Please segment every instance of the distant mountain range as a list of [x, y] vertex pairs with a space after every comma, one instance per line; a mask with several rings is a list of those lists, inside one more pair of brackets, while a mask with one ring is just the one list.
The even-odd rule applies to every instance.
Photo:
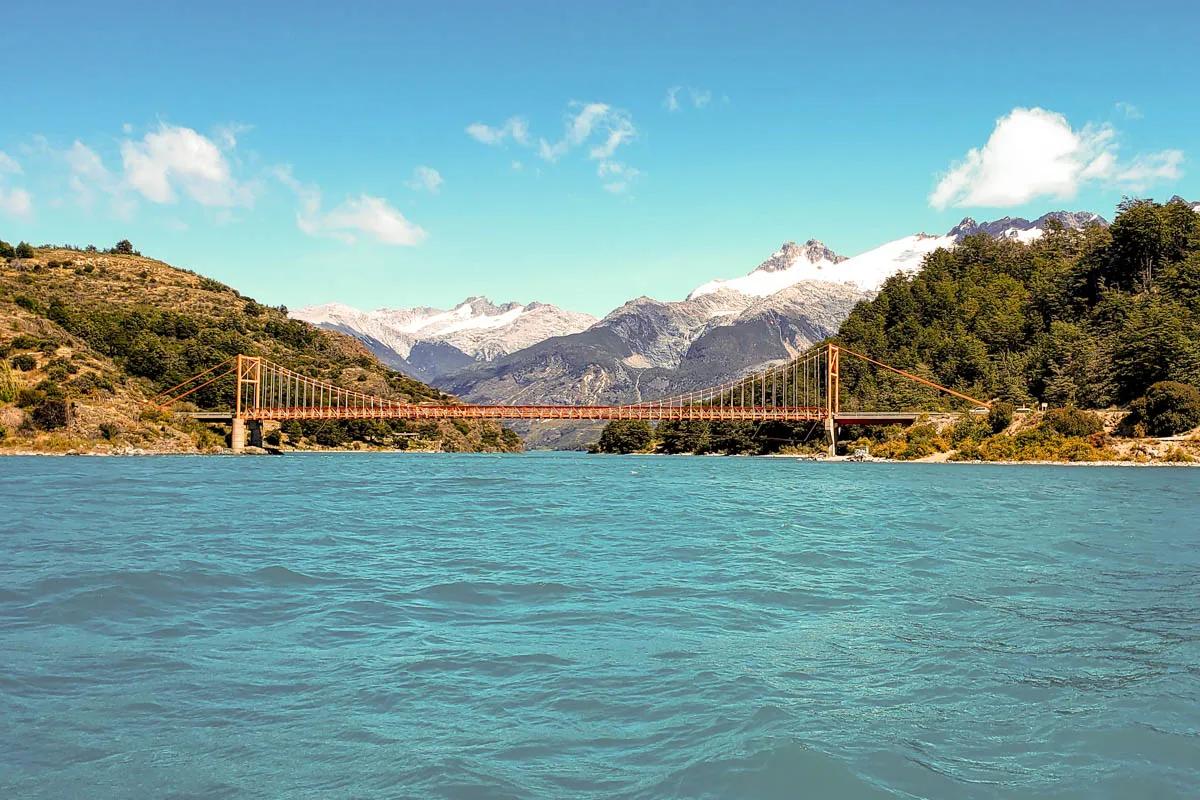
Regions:
[[1038, 238], [1052, 220], [1073, 229], [1108, 224], [1101, 216], [1088, 212], [1055, 211], [1033, 220], [1009, 217], [980, 223], [967, 217], [942, 236], [919, 233], [889, 242], [850, 258], [838, 254], [819, 241], [787, 242], [743, 277], [706, 281], [678, 302], [635, 297], [601, 319], [540, 303], [496, 305], [482, 297], [469, 298], [451, 309], [414, 308], [361, 311], [334, 303], [295, 310], [294, 317], [356, 336], [387, 364], [476, 403], [615, 403], [639, 401], [728, 380], [790, 356], [835, 333], [856, 303], [871, 297], [890, 275], [917, 272], [928, 254], [940, 248], [953, 248], [966, 236], [980, 233], [1027, 242]]
[[345, 305], [333, 303], [299, 309], [292, 316], [327, 329], [348, 333], [360, 339], [387, 365], [421, 379], [430, 380], [463, 369], [479, 361], [490, 361], [552, 337], [584, 330], [597, 321], [593, 315], [559, 309], [551, 305], [534, 302], [524, 305], [513, 303], [497, 305], [483, 297], [472, 297], [447, 310], [424, 307], [362, 311]]

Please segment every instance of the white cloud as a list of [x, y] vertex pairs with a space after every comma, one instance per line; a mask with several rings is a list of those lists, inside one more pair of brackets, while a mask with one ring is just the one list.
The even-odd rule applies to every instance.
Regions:
[[[163, 204], [176, 202], [178, 191], [204, 206], [226, 207], [248, 205], [253, 202], [253, 189], [248, 185], [239, 183], [233, 176], [229, 162], [219, 146], [210, 139], [190, 128], [162, 123], [140, 141], [125, 140], [121, 146], [126, 182], [134, 189], [153, 202]], [[230, 147], [237, 142], [234, 129], [226, 129], [221, 136], [223, 143]]]
[[[564, 118], [564, 129], [561, 138], [552, 141], [539, 136], [536, 148], [537, 155], [544, 161], [556, 163], [574, 150], [587, 146], [588, 159], [604, 162], [610, 161], [618, 149], [637, 138], [637, 130], [629, 113], [602, 102], [583, 103], [572, 101]], [[495, 145], [511, 140], [525, 146], [533, 146], [529, 129], [523, 117], [512, 117], [498, 128], [475, 122], [467, 128], [467, 133], [484, 144]], [[511, 160], [511, 166], [514, 171], [521, 171], [525, 166], [520, 160]], [[628, 178], [619, 188], [604, 187], [612, 191], [623, 191], [628, 182]], [[632, 172], [630, 180], [638, 171], [626, 167]], [[621, 182], [611, 181], [614, 186]]]
[[678, 96], [683, 87], [677, 86], [673, 86], [668, 89], [662, 105], [669, 111], [674, 112], [679, 111], [681, 107]]
[[21, 165], [4, 151], [0, 151], [0, 174], [8, 173], [9, 174], [22, 174], [22, 170]]
[[1116, 130], [1107, 125], [1087, 125], [1075, 131], [1064, 115], [1038, 108], [1017, 108], [999, 120], [985, 145], [971, 150], [941, 178], [929, 198], [930, 205], [941, 210], [949, 206], [977, 206], [1000, 207], [1019, 205], [1042, 195], [1064, 200], [1074, 197], [1083, 183], [1102, 181], [1139, 191], [1155, 180], [1176, 179], [1181, 175], [1182, 152], [1172, 150], [1140, 155], [1128, 164], [1121, 164], [1117, 155]]
[[473, 123], [466, 128], [466, 132], [473, 138], [482, 143], [490, 145], [499, 145], [510, 139], [520, 145], [528, 145], [530, 141], [528, 123], [522, 117], [514, 116], [505, 121], [502, 125], [495, 127], [479, 122]]
[[1134, 104], [1122, 101], [1120, 101], [1115, 104], [1115, 109], [1119, 112], [1126, 118], [1132, 120], [1138, 120], [1143, 118], [1144, 116], [1140, 109]]
[[10, 190], [0, 187], [0, 212], [23, 218], [30, 216], [32, 212], [32, 198], [28, 191], [20, 188], [15, 188]]
[[608, 159], [619, 146], [632, 140], [636, 135], [636, 129], [629, 114], [603, 103], [572, 103], [570, 107], [577, 110], [574, 114], [568, 113], [563, 137], [552, 143], [543, 138], [539, 142], [539, 157], [554, 163], [571, 150], [591, 139], [594, 133], [602, 136], [602, 141], [590, 148], [589, 157], [593, 159]]
[[[29, 192], [22, 188], [10, 188], [0, 185], [0, 213], [23, 218], [30, 216], [32, 212], [32, 198]], [[0, 151], [0, 177], [7, 175], [19, 175], [23, 173], [21, 165], [5, 152]]]
[[418, 190], [425, 190], [433, 193], [437, 193], [444, 181], [437, 169], [422, 165], [414, 168], [413, 178], [406, 184], [411, 188]]
[[419, 245], [427, 236], [426, 231], [408, 220], [383, 198], [362, 194], [355, 198], [350, 198], [329, 211], [323, 211], [320, 188], [298, 181], [288, 166], [275, 169], [275, 176], [296, 194], [300, 202], [300, 208], [297, 214], [297, 226], [304, 232], [313, 236], [329, 236], [351, 244], [356, 243], [358, 235], [365, 234], [384, 244], [411, 246]]
[[[683, 102], [680, 96], [686, 94], [686, 101], [690, 102], [691, 106], [696, 109], [704, 109], [712, 103], [713, 95], [710, 90], [676, 85], [668, 88], [663, 104], [664, 108], [671, 112], [677, 112], [683, 110]], [[729, 101], [726, 96], [725, 102]]]
[[622, 163], [614, 161], [600, 161], [597, 170], [597, 175], [604, 180], [603, 187], [606, 191], [616, 194], [624, 193], [633, 181], [641, 174], [639, 170]]

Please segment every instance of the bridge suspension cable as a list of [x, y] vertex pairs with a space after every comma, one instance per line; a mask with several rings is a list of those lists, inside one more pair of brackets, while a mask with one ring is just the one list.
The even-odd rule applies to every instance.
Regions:
[[[448, 401], [414, 403], [385, 398], [308, 376], [261, 357], [237, 355], [155, 396], [151, 402], [164, 408], [232, 374], [235, 378], [233, 418], [250, 420], [363, 419], [456, 419], [701, 420], [808, 421], [831, 420], [839, 417], [841, 357], [842, 353], [888, 370], [914, 382], [985, 407], [990, 404], [835, 344], [822, 344], [755, 373], [716, 385], [649, 401], [615, 405], [474, 405]], [[868, 418], [872, 412], [856, 412], [856, 417]], [[891, 419], [896, 415], [883, 413], [876, 416]]]

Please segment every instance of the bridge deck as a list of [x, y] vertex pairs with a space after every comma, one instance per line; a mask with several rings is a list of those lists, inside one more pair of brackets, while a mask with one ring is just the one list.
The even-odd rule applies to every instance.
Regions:
[[[705, 407], [607, 406], [492, 406], [470, 405], [404, 405], [376, 408], [359, 408], [289, 407], [246, 411], [245, 418], [276, 421], [318, 419], [430, 419], [552, 420], [741, 421], [822, 421], [827, 417], [824, 409], [809, 407]], [[916, 412], [886, 411], [882, 412], [844, 411], [832, 415], [838, 425], [909, 425], [921, 415]], [[202, 422], [227, 423], [232, 422], [232, 412], [191, 412], [188, 416]]]

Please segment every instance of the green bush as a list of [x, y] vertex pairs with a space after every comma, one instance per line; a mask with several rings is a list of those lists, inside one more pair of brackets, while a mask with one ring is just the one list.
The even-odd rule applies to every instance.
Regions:
[[954, 425], [951, 430], [950, 437], [951, 444], [958, 448], [969, 442], [977, 444], [982, 441], [993, 432], [989, 423], [976, 415], [964, 415]]
[[133, 255], [135, 251], [131, 242], [126, 239], [117, 242], [112, 251], [117, 254], [129, 255]]
[[627, 454], [647, 450], [653, 441], [653, 430], [648, 422], [639, 420], [616, 420], [606, 425], [595, 448], [597, 452]]
[[4, 258], [7, 259], [15, 257], [15, 250], [12, 245], [5, 241], [0, 240], [0, 258]]
[[1014, 419], [1015, 408], [1012, 403], [1005, 401], [1000, 401], [993, 404], [989, 410], [988, 419], [991, 429], [993, 433], [999, 433], [1007, 429]]
[[120, 434], [120, 430], [119, 426], [111, 422], [104, 422], [99, 425], [99, 430], [103, 438], [110, 441], [116, 439]]
[[1123, 424], [1127, 427], [1132, 427], [1140, 423], [1153, 436], [1170, 436], [1185, 432], [1200, 425], [1200, 390], [1188, 384], [1174, 381], [1162, 381], [1151, 385], [1143, 396], [1131, 404], [1132, 412]]
[[34, 425], [42, 430], [51, 430], [64, 427], [69, 424], [72, 413], [72, 405], [63, 397], [47, 396], [31, 410], [31, 418]]
[[27, 372], [31, 371], [36, 368], [37, 362], [34, 356], [24, 353], [11, 357], [10, 362], [12, 368], [20, 371]]
[[1099, 416], [1092, 412], [1084, 411], [1072, 406], [1052, 409], [1045, 414], [1041, 424], [1066, 437], [1084, 437], [1103, 431], [1103, 423]]
[[282, 436], [280, 430], [276, 429], [271, 431], [264, 436], [264, 443], [271, 446], [279, 446], [282, 442]]
[[24, 259], [33, 258], [35, 254], [33, 248], [29, 243], [22, 241], [16, 247], [14, 252], [17, 258]]

